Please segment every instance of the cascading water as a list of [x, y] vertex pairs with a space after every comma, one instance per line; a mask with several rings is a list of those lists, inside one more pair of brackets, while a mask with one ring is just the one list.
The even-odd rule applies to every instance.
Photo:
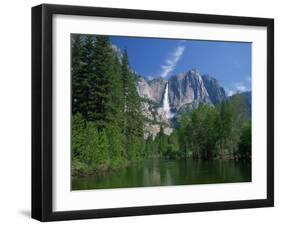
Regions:
[[166, 115], [167, 118], [171, 118], [173, 115], [170, 109], [170, 102], [169, 104], [168, 90], [169, 90], [168, 81], [167, 84], [165, 88], [163, 103], [163, 110], [165, 111]]

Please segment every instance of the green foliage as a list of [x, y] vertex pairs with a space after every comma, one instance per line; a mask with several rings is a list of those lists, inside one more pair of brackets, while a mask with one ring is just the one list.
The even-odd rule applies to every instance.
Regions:
[[83, 147], [83, 145], [85, 142], [87, 138], [85, 132], [84, 132], [86, 127], [85, 124], [85, 122], [83, 116], [79, 113], [78, 113], [72, 117], [72, 158], [79, 157], [80, 153], [80, 151]]
[[251, 142], [250, 144], [251, 135], [247, 129], [249, 127], [244, 128], [243, 125], [246, 119], [244, 101], [238, 95], [236, 97], [215, 107], [208, 105], [200, 104], [197, 109], [193, 110], [189, 116], [183, 116], [180, 121], [180, 125], [178, 131], [180, 149], [183, 150], [187, 157], [191, 155], [194, 158], [206, 159], [219, 158], [229, 158], [227, 159], [237, 158], [237, 155], [242, 156], [250, 156], [250, 154], [241, 155], [241, 150], [250, 150]]
[[119, 168], [128, 160], [126, 160], [124, 151], [125, 151], [124, 145], [122, 142], [122, 136], [121, 131], [119, 127], [115, 125], [108, 125], [106, 129], [106, 133], [108, 138], [109, 148], [109, 155], [112, 169], [113, 168]]
[[184, 115], [180, 118], [179, 125], [179, 127], [177, 131], [178, 135], [179, 147], [181, 151], [183, 154], [183, 156], [187, 156], [189, 154], [187, 154], [189, 149], [188, 148], [188, 144], [187, 140], [188, 140], [187, 136], [188, 134], [189, 124], [190, 118], [188, 116]]
[[168, 157], [173, 159], [180, 158], [183, 156], [181, 150], [180, 152], [179, 144], [179, 140], [177, 132], [178, 131], [174, 131], [168, 138], [168, 145], [165, 154], [165, 156], [169, 156]]
[[158, 133], [156, 138], [158, 141], [158, 148], [159, 154], [163, 155], [166, 151], [167, 149], [168, 139], [167, 135], [164, 134], [164, 131], [162, 125], [160, 128], [160, 132]]
[[131, 161], [138, 161], [145, 152], [145, 143], [143, 137], [143, 119], [141, 109], [141, 101], [136, 89], [135, 82], [135, 76], [132, 72], [129, 66], [129, 61], [126, 50], [121, 60], [113, 49], [108, 36], [102, 36], [82, 35], [75, 34], [71, 36], [72, 46], [72, 143], [72, 149], [73, 173], [90, 173], [112, 169], [116, 169], [120, 167], [125, 166]]
[[100, 168], [105, 170], [110, 163], [109, 154], [109, 143], [105, 130], [103, 130], [98, 133], [98, 144], [97, 153], [97, 157], [95, 161], [99, 167]]
[[93, 50], [93, 73], [90, 79], [89, 109], [89, 120], [94, 121], [99, 130], [104, 129], [108, 123], [112, 123], [114, 120], [114, 106], [111, 90], [112, 92], [114, 74], [113, 73], [113, 54], [110, 42], [109, 37], [105, 36], [97, 36], [95, 40], [95, 44]]
[[193, 151], [193, 157], [198, 158], [202, 158], [206, 159], [213, 158], [213, 151], [216, 145], [218, 137], [217, 132], [217, 128], [216, 128], [218, 120], [218, 116], [215, 108], [211, 106], [207, 105], [200, 104], [198, 108], [191, 113], [189, 121], [188, 121], [184, 132], [186, 136], [187, 147]]
[[123, 55], [121, 69], [123, 86], [124, 104], [124, 112], [125, 116], [124, 125], [124, 131], [125, 135], [130, 136], [142, 137], [143, 135], [143, 119], [141, 109], [141, 101], [136, 89], [135, 80], [135, 76], [131, 71], [129, 67], [128, 55], [127, 54], [126, 49]]
[[72, 113], [75, 114], [79, 112], [85, 117], [86, 117], [86, 110], [85, 106], [86, 106], [85, 102], [87, 98], [88, 94], [87, 93], [88, 88], [87, 87], [87, 81], [88, 81], [87, 77], [84, 72], [84, 61], [82, 60], [84, 52], [84, 44], [83, 44], [81, 35], [76, 34], [78, 35], [72, 35], [71, 37], [72, 51], [71, 50], [72, 58], [72, 65], [71, 69], [72, 77]]
[[239, 143], [239, 147], [237, 153], [237, 158], [243, 158], [250, 159], [251, 157], [251, 136], [252, 138], [251, 133], [252, 127], [251, 129], [251, 124], [250, 122], [246, 122], [243, 126], [241, 133], [241, 135]]
[[97, 130], [94, 126], [92, 122], [88, 122], [90, 123], [87, 123], [86, 128], [84, 132], [85, 133], [84, 137], [86, 138], [84, 142], [84, 148], [83, 146], [80, 150], [80, 159], [86, 164], [94, 166], [95, 162], [95, 161], [98, 157], [98, 153], [94, 151], [97, 150], [98, 150], [98, 135]]

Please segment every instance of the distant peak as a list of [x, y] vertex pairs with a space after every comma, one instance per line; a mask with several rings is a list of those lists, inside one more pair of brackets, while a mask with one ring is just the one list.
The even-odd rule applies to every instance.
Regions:
[[166, 80], [162, 77], [155, 77], [157, 78], [153, 78], [153, 79], [149, 81], [151, 82], [160, 81], [161, 82], [168, 81]]
[[194, 68], [190, 70], [189, 73], [193, 74], [200, 75], [200, 71], [196, 68]]

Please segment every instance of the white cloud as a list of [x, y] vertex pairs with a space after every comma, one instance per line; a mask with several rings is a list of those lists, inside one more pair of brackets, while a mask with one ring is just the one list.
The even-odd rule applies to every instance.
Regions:
[[244, 92], [248, 89], [247, 88], [245, 85], [241, 84], [237, 84], [236, 86], [236, 90], [239, 92]]
[[231, 88], [227, 88], [225, 89], [228, 96], [231, 96], [237, 93], [240, 93], [251, 90], [243, 83], [235, 83]]
[[[166, 59], [165, 64], [161, 66], [161, 68], [162, 72], [161, 72], [160, 76], [164, 78], [165, 77], [169, 75], [174, 69], [181, 57], [185, 49], [185, 47], [186, 46], [181, 45], [177, 46], [172, 54]], [[180, 43], [182, 43], [181, 41]]]
[[227, 96], [231, 96], [236, 93], [235, 92], [234, 90], [226, 90], [227, 94]]

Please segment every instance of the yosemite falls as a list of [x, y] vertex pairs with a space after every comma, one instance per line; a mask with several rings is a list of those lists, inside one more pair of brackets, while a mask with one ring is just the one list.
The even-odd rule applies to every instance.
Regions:
[[169, 82], [167, 82], [165, 89], [163, 101], [163, 109], [166, 115], [166, 116], [168, 119], [173, 117], [173, 115], [171, 111], [169, 99], [168, 93], [169, 89]]

